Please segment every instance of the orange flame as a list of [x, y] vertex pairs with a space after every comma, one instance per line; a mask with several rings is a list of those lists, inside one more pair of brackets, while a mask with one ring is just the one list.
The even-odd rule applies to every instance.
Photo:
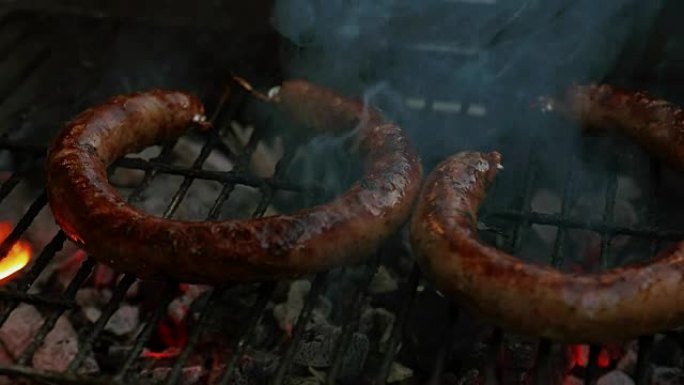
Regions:
[[[12, 247], [6, 256], [0, 258], [0, 282], [4, 281], [26, 266], [30, 261], [32, 250], [29, 243], [21, 240], [18, 240]], [[0, 243], [10, 234], [12, 227], [9, 222], [0, 222]]]

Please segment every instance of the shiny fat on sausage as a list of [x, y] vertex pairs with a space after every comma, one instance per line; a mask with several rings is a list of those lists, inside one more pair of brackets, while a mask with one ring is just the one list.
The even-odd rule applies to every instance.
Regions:
[[[477, 211], [502, 162], [499, 153], [464, 152], [446, 159], [428, 176], [411, 221], [411, 237], [414, 250], [426, 272], [433, 276], [440, 288], [497, 325], [522, 333], [570, 343], [590, 343], [619, 342], [681, 326], [684, 322], [684, 242], [680, 242], [645, 263], [612, 269], [598, 274], [566, 274], [551, 268], [526, 263], [478, 240], [476, 230]], [[651, 154], [684, 172], [684, 111], [673, 104], [641, 92], [631, 92], [608, 85], [592, 85], [573, 86], [560, 98], [541, 98], [543, 110], [563, 113], [567, 117], [578, 120], [588, 132], [612, 132], [630, 137]]]
[[477, 235], [477, 212], [501, 164], [499, 153], [464, 152], [452, 156], [442, 162], [427, 177], [412, 218], [410, 230], [412, 246], [423, 268], [441, 290], [491, 322], [510, 331], [571, 343], [593, 343], [622, 342], [641, 336], [684, 325], [684, 242], [662, 252], [650, 263], [617, 268], [597, 274], [563, 273], [553, 268], [527, 263], [480, 241]]
[[395, 232], [408, 218], [421, 183], [422, 171], [419, 158], [399, 126], [384, 119], [379, 112], [354, 100], [347, 99], [329, 90], [301, 80], [286, 81], [271, 99], [282, 111], [310, 129], [312, 133], [338, 133], [352, 130], [358, 145], [356, 149], [364, 164], [364, 176], [345, 192], [331, 202], [294, 213], [246, 220], [204, 221], [171, 220], [152, 216], [128, 204], [108, 182], [106, 170], [108, 165], [125, 154], [138, 151], [152, 144], [180, 137], [192, 124], [206, 127], [201, 118], [204, 112], [202, 104], [196, 97], [180, 92], [159, 90], [117, 97], [83, 112], [65, 126], [50, 147], [47, 160], [47, 190], [50, 207], [57, 222], [69, 238], [98, 260], [120, 271], [151, 279], [169, 279], [192, 283], [218, 284], [288, 278], [356, 262], [374, 252], [387, 236]]

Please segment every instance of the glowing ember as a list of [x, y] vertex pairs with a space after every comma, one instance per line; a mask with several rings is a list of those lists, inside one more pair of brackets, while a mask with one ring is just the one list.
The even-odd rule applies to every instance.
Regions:
[[[18, 240], [12, 247], [7, 255], [0, 260], [0, 282], [13, 275], [27, 265], [30, 260], [32, 251], [30, 246], [26, 241]], [[0, 243], [10, 234], [12, 227], [8, 222], [0, 222]]]
[[[569, 347], [570, 359], [570, 367], [579, 366], [586, 367], [588, 363], [589, 347], [585, 345], [572, 345]], [[610, 366], [612, 356], [619, 357], [619, 349], [609, 347], [607, 348], [602, 348], [597, 359], [597, 364], [599, 368], [605, 368]]]
[[142, 355], [143, 357], [155, 359], [167, 359], [176, 357], [180, 353], [180, 349], [178, 348], [173, 347], [161, 352], [148, 351], [144, 351]]

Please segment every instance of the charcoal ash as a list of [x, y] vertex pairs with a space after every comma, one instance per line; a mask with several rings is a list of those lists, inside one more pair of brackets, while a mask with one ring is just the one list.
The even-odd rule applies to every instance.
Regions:
[[[324, 368], [328, 368], [332, 365], [335, 351], [342, 331], [340, 327], [329, 324], [323, 320], [314, 318], [307, 326], [299, 346], [294, 356], [293, 362], [298, 365], [305, 367], [311, 367], [319, 369]], [[364, 334], [358, 333], [353, 333], [349, 347], [343, 356], [340, 373], [340, 378], [356, 377], [361, 371], [365, 362], [369, 347], [369, 340]]]
[[[47, 335], [42, 344], [34, 354], [31, 362], [34, 368], [55, 371], [64, 371], [79, 351], [78, 336], [71, 323], [66, 316], [61, 316]], [[13, 361], [23, 353], [36, 336], [44, 321], [43, 317], [35, 307], [25, 304], [21, 304], [11, 312], [9, 317], [0, 329], [0, 338], [4, 351]], [[79, 369], [77, 373], [86, 374], [99, 373], [99, 367], [92, 354], [88, 354], [83, 364]]]
[[139, 307], [126, 304], [124, 304], [118, 308], [107, 322], [105, 326], [105, 330], [119, 337], [130, 335], [137, 331], [140, 323], [140, 312]]
[[596, 383], [598, 385], [634, 385], [635, 383], [633, 379], [625, 373], [619, 370], [613, 370], [604, 375], [600, 377]]
[[[79, 344], [78, 335], [66, 317], [62, 316], [57, 321], [53, 329], [49, 332], [40, 348], [35, 353], [33, 357], [32, 364], [34, 368], [57, 372], [62, 372], [66, 370], [71, 362], [79, 352]], [[77, 371], [81, 374], [93, 374], [99, 372], [99, 367], [91, 352]]]
[[684, 369], [677, 367], [655, 367], [651, 379], [651, 385], [680, 385], [684, 384]]
[[394, 292], [398, 289], [398, 285], [397, 278], [391, 273], [387, 267], [383, 266], [379, 266], [378, 270], [374, 275], [370, 283], [368, 290], [370, 294], [386, 294]]
[[[202, 380], [206, 375], [206, 370], [201, 366], [189, 366], [181, 369], [181, 375], [179, 384], [184, 385], [193, 385], [200, 384]], [[142, 380], [148, 381], [152, 384], [163, 384], [173, 369], [169, 367], [165, 367], [163, 368], [158, 368], [143, 370], [140, 375]]]
[[401, 383], [409, 379], [414, 376], [413, 370], [397, 362], [393, 362], [391, 365], [389, 375], [388, 373], [387, 382], [388, 384]]
[[290, 334], [304, 306], [306, 299], [311, 288], [311, 282], [307, 280], [295, 280], [289, 287], [286, 298], [283, 302], [276, 304], [273, 308], [273, 316], [277, 321], [280, 329]]
[[384, 352], [393, 330], [396, 319], [395, 313], [383, 308], [377, 308], [367, 305], [362, 312], [359, 323], [359, 332], [367, 336], [371, 342], [372, 348], [377, 351]]
[[631, 341], [625, 345], [625, 351], [623, 355], [617, 363], [616, 368], [621, 370], [633, 377], [635, 374], [636, 367], [638, 355], [637, 351], [638, 349], [638, 341]]

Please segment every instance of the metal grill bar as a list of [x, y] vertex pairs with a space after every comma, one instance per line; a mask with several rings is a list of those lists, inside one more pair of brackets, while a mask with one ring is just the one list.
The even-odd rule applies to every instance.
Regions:
[[353, 337], [353, 333], [357, 330], [359, 321], [363, 307], [363, 299], [367, 296], [367, 291], [378, 266], [379, 256], [377, 255], [373, 259], [367, 262], [364, 268], [363, 276], [355, 286], [356, 290], [352, 300], [349, 305], [350, 309], [345, 312], [347, 316], [343, 322], [342, 331], [337, 340], [332, 362], [330, 368], [327, 373], [326, 380], [327, 385], [332, 385], [336, 384], [338, 376], [342, 368], [343, 360], [351, 344]]
[[[540, 338], [537, 348], [536, 363], [534, 370], [534, 378], [535, 384], [541, 385], [549, 381], [552, 375], [550, 354], [552, 345], [551, 341], [545, 338]], [[560, 217], [563, 221], [567, 221], [569, 217], [571, 204], [574, 198], [572, 186], [574, 182], [575, 172], [573, 165], [574, 161], [574, 156], [570, 153], [566, 158], [566, 177], [562, 197]], [[564, 257], [563, 252], [567, 239], [568, 228], [562, 224], [559, 224], [556, 233], [551, 259], [551, 266], [558, 269], [562, 265]]]
[[[530, 171], [526, 177], [521, 209], [498, 212], [489, 214], [500, 218], [513, 219], [516, 223], [509, 247], [512, 253], [518, 249], [526, 229], [533, 224], [558, 225], [551, 262], [555, 266], [562, 264], [563, 252], [568, 230], [575, 228], [594, 230], [602, 235], [602, 267], [608, 266], [611, 238], [616, 235], [627, 235], [668, 239], [681, 238], [684, 231], [657, 229], [657, 220], [649, 227], [622, 227], [611, 223], [615, 200], [616, 181], [612, 180], [607, 187], [603, 223], [568, 219], [572, 170], [568, 171], [560, 216], [531, 212], [529, 204], [534, 173]], [[145, 171], [144, 183], [128, 199], [138, 199], [153, 177], [161, 173], [186, 177], [164, 213], [170, 218], [181, 202], [194, 179], [214, 180], [222, 183], [223, 187], [209, 213], [210, 218], [218, 218], [222, 204], [227, 200], [236, 184], [258, 187], [263, 194], [254, 215], [263, 215], [276, 190], [291, 189], [297, 191], [298, 186], [282, 181], [278, 178], [259, 178], [238, 173], [224, 173], [201, 170], [201, 162], [196, 159], [194, 168], [190, 169], [167, 165], [174, 145], [166, 145], [159, 156], [151, 161], [129, 158], [120, 161], [114, 166]], [[94, 266], [94, 261], [89, 258], [59, 300], [26, 293], [29, 287], [63, 244], [65, 237], [60, 231], [21, 278], [15, 282], [19, 291], [0, 292], [0, 298], [9, 300], [9, 306], [0, 313], [0, 320], [4, 322], [19, 302], [35, 303], [58, 314], [52, 323], [74, 302], [68, 299], [83, 283]], [[104, 378], [95, 380], [69, 374], [54, 374], [21, 367], [0, 367], [0, 373], [19, 375], [56, 383], [113, 383], [122, 381], [151, 337], [157, 323], [173, 296], [173, 285], [168, 285], [162, 304], [146, 322], [115, 379]], [[414, 266], [407, 282], [402, 285], [406, 300], [399, 306], [397, 317], [383, 362], [375, 383], [384, 383], [402, 337], [403, 328], [411, 311], [420, 277], [418, 267]], [[241, 336], [233, 341], [230, 358], [227, 362], [221, 383], [227, 384], [233, 371], [266, 307], [273, 290], [273, 284], [261, 284], [257, 300], [251, 308]], [[353, 306], [366, 296], [367, 283], [364, 278], [357, 287], [351, 310], [343, 322], [343, 331], [336, 343], [333, 365], [328, 373], [328, 383], [334, 383], [346, 350], [356, 329], [361, 308]], [[34, 74], [45, 68], [48, 72], [52, 65], [36, 58], [39, 68], [33, 65], [31, 49], [27, 48], [18, 71], [21, 87], [11, 83], [0, 84], [0, 90], [5, 87], [25, 90], [25, 96], [29, 96]], [[110, 316], [122, 300], [116, 296], [108, 303], [105, 313], [92, 328], [76, 360], [72, 364], [75, 369], [90, 351]], [[200, 321], [191, 332], [191, 340], [176, 361], [169, 379], [172, 383], [177, 381], [187, 357], [191, 356], [194, 343], [206, 327]], [[301, 330], [287, 347], [274, 383], [279, 383], [284, 381], [302, 336]], [[26, 174], [37, 158], [25, 163], [0, 186], [0, 202], [6, 197]], [[0, 137], [0, 150], [15, 151], [38, 157], [44, 155], [45, 149], [38, 146], [18, 145]], [[9, 18], [3, 18], [0, 28], [13, 27], [18, 33], [17, 42], [30, 42], [41, 37]], [[637, 371], [644, 368], [652, 340], [646, 337], [640, 339]], [[450, 352], [450, 342], [446, 338], [433, 373], [439, 378]], [[307, 298], [308, 313], [302, 313], [295, 329], [303, 330], [317, 299], [313, 289]], [[213, 290], [201, 307], [200, 320], [204, 320], [211, 315], [211, 302], [220, 296], [221, 290]], [[16, 242], [34, 218], [29, 209], [11, 235]], [[24, 102], [17, 102], [8, 108], [6, 103], [0, 104], [0, 124], [8, 117], [16, 113]], [[34, 341], [33, 351], [41, 345], [45, 336], [51, 329], [50, 322], [46, 322], [40, 338]], [[222, 147], [220, 141], [209, 144], [211, 137], [199, 156], [206, 158], [215, 146]], [[244, 152], [250, 155], [260, 138], [252, 136]], [[551, 347], [549, 341], [541, 341], [537, 358]], [[249, 157], [243, 154], [235, 161], [238, 166], [247, 165]], [[23, 353], [21, 364], [29, 363], [32, 352], [28, 349]], [[0, 250], [7, 250], [13, 242], [9, 238], [0, 245]], [[319, 291], [326, 285], [326, 278], [319, 276], [313, 281], [321, 280]], [[368, 264], [368, 279], [372, 278], [374, 264]], [[590, 362], [595, 364], [598, 351], [594, 348]], [[35, 52], [49, 54], [49, 47], [43, 47]], [[120, 281], [116, 292], [126, 294]], [[501, 340], [501, 331], [497, 331], [495, 340]], [[46, 205], [34, 203], [38, 211]], [[659, 247], [657, 240], [653, 244], [653, 251]], [[0, 46], [5, 35], [0, 33]], [[125, 276], [132, 282], [133, 276]], [[11, 49], [16, 42], [10, 42]]]
[[[605, 208], [603, 216], [603, 222], [608, 225], [613, 222], [613, 215], [617, 191], [617, 179], [615, 176], [611, 176], [607, 184], [605, 192]], [[608, 232], [601, 233], [601, 249], [600, 258], [601, 268], [605, 269], [609, 268], [610, 264], [609, 262], [611, 242], [614, 235]]]
[[[49, 332], [50, 332], [59, 318], [63, 313], [65, 309], [57, 309], [50, 313], [33, 339], [30, 345], [26, 348], [17, 361], [17, 365], [26, 365], [40, 346], [41, 346]], [[87, 258], [84, 262], [64, 292], [62, 297], [74, 302], [74, 300], [77, 292], [91, 273], [96, 263], [92, 258]]]
[[[250, 310], [246, 325], [240, 338], [233, 342], [232, 346], [230, 359], [227, 363], [219, 383], [222, 384], [227, 384], [240, 357], [243, 353], [259, 321], [275, 288], [275, 284], [271, 282], [267, 282], [260, 285], [258, 297], [254, 305]], [[256, 149], [258, 141], [252, 139], [258, 134], [255, 132], [246, 146], [242, 154], [238, 155], [233, 154], [235, 159], [246, 159], [247, 161], [238, 161], [236, 167], [240, 170], [247, 167], [249, 158]], [[267, 208], [273, 198], [273, 190], [269, 189], [265, 191], [262, 189], [262, 198], [256, 208], [253, 217], [260, 217], [264, 215]], [[289, 165], [292, 159], [291, 152], [287, 151], [283, 157], [277, 162], [274, 172], [273, 178], [276, 179], [281, 177]], [[236, 185], [233, 184], [225, 184], [219, 199], [225, 194], [226, 198]], [[218, 216], [217, 211], [214, 215]]]
[[673, 230], [661, 229], [650, 226], [645, 227], [637, 226], [627, 226], [613, 225], [595, 221], [585, 221], [578, 219], [563, 218], [557, 215], [534, 212], [523, 213], [515, 210], [504, 210], [488, 213], [490, 216], [508, 219], [526, 220], [530, 223], [543, 225], [560, 226], [570, 229], [584, 229], [611, 236], [620, 235], [626, 235], [647, 238], [656, 238], [662, 240], [677, 240], [684, 237], [684, 231], [680, 230]]
[[59, 298], [50, 298], [42, 295], [30, 294], [12, 291], [0, 290], [0, 300], [17, 300], [24, 303], [39, 305], [50, 308], [55, 307], [60, 308], [72, 308], [76, 304], [72, 301], [66, 300]]
[[185, 346], [176, 361], [167, 381], [168, 385], [175, 385], [180, 381], [181, 371], [191, 354], [201, 334], [207, 323], [207, 320], [215, 304], [223, 291], [217, 290], [213, 290], [209, 296], [204, 298], [202, 302], [198, 306], [200, 315], [196, 326], [191, 331]]
[[641, 336], [638, 341], [638, 347], [637, 360], [635, 372], [635, 385], [645, 385], [651, 382], [648, 377], [648, 367], [650, 359], [651, 351], [653, 343], [653, 336]]
[[[140, 353], [145, 343], [151, 338], [154, 326], [161, 316], [163, 312], [159, 312], [150, 320], [146, 324], [143, 332], [139, 335], [134, 348], [126, 359], [126, 363], [116, 376], [117, 379], [122, 379], [125, 374]], [[172, 198], [163, 215], [164, 219], [172, 217], [188, 190], [194, 180], [191, 176], [186, 176], [178, 189]], [[194, 162], [192, 168], [197, 169], [201, 168], [213, 149], [215, 143], [215, 139], [209, 138], [203, 146], [198, 156]], [[180, 355], [170, 375], [172, 382], [177, 381], [184, 362], [190, 354], [192, 347], [189, 341]], [[148, 187], [155, 175], [157, 175], [158, 169], [152, 168], [146, 171], [145, 178], [139, 187], [129, 198], [129, 200], [135, 200], [140, 199], [143, 190]], [[167, 160], [170, 156], [172, 152], [173, 144], [164, 146], [157, 159]], [[214, 121], [225, 104], [227, 99], [222, 97], [212, 117], [211, 121], [215, 123]], [[212, 215], [216, 215], [224, 199], [219, 195], [210, 214], [210, 220]], [[165, 298], [169, 298], [169, 302], [164, 302], [164, 310], [171, 299], [171, 293], [174, 285], [169, 285], [166, 290]], [[196, 341], [202, 329], [198, 326], [191, 332]], [[206, 317], [205, 312], [202, 312], [201, 317]]]
[[[653, 336], [641, 336], [638, 340], [638, 345], [637, 360], [634, 377], [635, 381], [635, 385], [645, 385], [649, 383], [648, 372], [648, 362], [650, 361], [651, 351], [653, 344]], [[661, 178], [661, 167], [659, 162], [652, 158], [650, 165], [650, 171], [649, 175], [650, 183], [648, 191], [649, 193], [649, 202], [651, 206], [650, 213], [652, 214], [650, 219], [654, 227], [657, 227], [660, 221], [660, 201], [658, 198], [658, 188]], [[661, 239], [655, 238], [651, 243], [650, 252], [654, 257], [661, 245]]]
[[323, 290], [327, 283], [326, 280], [328, 272], [317, 274], [311, 285], [311, 288], [293, 330], [290, 343], [282, 356], [275, 374], [271, 383], [273, 385], [279, 385], [283, 384], [285, 377], [294, 358], [294, 356], [301, 342], [305, 326], [309, 322], [314, 308]]
[[404, 331], [404, 327], [410, 314], [416, 295], [416, 290], [420, 281], [420, 269], [418, 265], [414, 264], [403, 294], [405, 299], [397, 313], [396, 321], [392, 331], [392, 334], [387, 344], [385, 354], [377, 374], [372, 381], [372, 385], [384, 385], [389, 374], [390, 370]]
[[30, 367], [13, 365], [14, 366], [0, 365], [0, 374], [18, 377], [30, 378], [35, 380], [44, 382], [49, 384], [70, 385], [122, 385], [115, 382], [106, 376], [102, 376], [96, 379], [80, 376], [34, 369]]
[[174, 291], [171, 284], [167, 284], [167, 287], [160, 302], [159, 306], [156, 307], [154, 312], [151, 317], [149, 317], [140, 333], [136, 338], [134, 344], [129, 353], [124, 363], [117, 373], [114, 377], [114, 380], [118, 382], [123, 382], [124, 377], [143, 350], [145, 345], [151, 337], [161, 317], [166, 311], [169, 303], [173, 300], [175, 292]]
[[7, 237], [7, 238], [0, 243], [0, 255], [5, 256], [10, 250], [30, 225], [38, 214], [47, 203], [47, 196], [45, 192], [42, 192], [39, 196], [31, 205]]
[[600, 345], [593, 344], [589, 346], [589, 352], [587, 365], [586, 369], [585, 380], [585, 385], [591, 385], [596, 384], [598, 375], [598, 359], [601, 349]]
[[[536, 170], [533, 158], [535, 146], [531, 146], [528, 153], [529, 154], [524, 176], [524, 185], [521, 197], [520, 211], [526, 214], [531, 212], [531, 206], [533, 186], [536, 176]], [[499, 383], [495, 376], [495, 371], [493, 366], [496, 365], [497, 359], [503, 350], [503, 331], [499, 328], [495, 328], [493, 342], [491, 345], [489, 366], [485, 371], [486, 380], [492, 383]], [[526, 215], [520, 217], [513, 227], [512, 234], [508, 247], [509, 252], [513, 255], [517, 254], [519, 248], [523, 238], [523, 232], [530, 228], [531, 223]]]
[[230, 348], [231, 356], [225, 367], [224, 372], [218, 384], [219, 385], [228, 385], [238, 361], [250, 340], [261, 317], [275, 288], [275, 283], [263, 283], [259, 288], [259, 293], [256, 302], [251, 308], [248, 316], [245, 321], [243, 330], [237, 335], [242, 336], [234, 341]]
[[87, 354], [90, 353], [93, 344], [102, 331], [113, 314], [118, 309], [128, 290], [135, 281], [136, 277], [126, 274], [121, 280], [114, 291], [110, 300], [104, 308], [101, 315], [84, 341], [82, 342], [77, 355], [72, 361], [67, 369], [67, 373], [74, 373], [81, 365], [85, 359]]
[[458, 321], [459, 311], [456, 307], [451, 304], [448, 304], [449, 307], [448, 312], [448, 316], [447, 329], [443, 336], [443, 341], [436, 356], [435, 362], [432, 373], [427, 385], [441, 385], [442, 381], [443, 373], [446, 368], [446, 362], [451, 352], [451, 348], [453, 343], [453, 339], [456, 335], [457, 321]]
[[301, 191], [301, 186], [283, 181], [276, 181], [269, 178], [263, 178], [255, 177], [236, 171], [230, 171], [224, 172], [195, 169], [191, 169], [170, 165], [157, 161], [147, 161], [135, 158], [124, 158], [115, 165], [123, 168], [143, 170], [149, 170], [153, 169], [161, 173], [184, 176], [190, 178], [197, 179], [212, 180], [225, 183], [238, 184], [255, 187], [266, 185], [275, 189], [295, 191]]

